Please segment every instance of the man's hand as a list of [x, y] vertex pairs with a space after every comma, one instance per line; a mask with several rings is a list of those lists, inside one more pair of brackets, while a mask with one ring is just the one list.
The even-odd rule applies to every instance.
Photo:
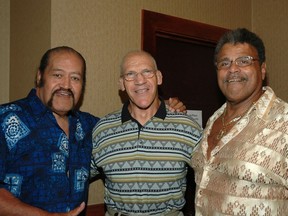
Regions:
[[85, 208], [85, 204], [86, 203], [82, 202], [79, 207], [78, 207], [74, 209], [69, 212], [68, 211], [68, 216], [76, 216], [80, 214], [84, 209]]
[[172, 97], [174, 98], [169, 98], [169, 100], [165, 101], [168, 106], [169, 110], [173, 112], [178, 111], [176, 112], [181, 112], [186, 113], [187, 111], [186, 106], [176, 97]]
[[54, 213], [53, 216], [77, 216], [83, 211], [85, 207], [85, 203], [83, 201], [78, 207], [72, 210], [67, 213]]
[[72, 210], [68, 212], [64, 213], [54, 213], [48, 212], [36, 207], [32, 206], [21, 201], [17, 198], [9, 191], [3, 188], [0, 188], [0, 216], [21, 216], [25, 215], [34, 216], [77, 216], [84, 210], [85, 206], [85, 202], [82, 202], [79, 206]]

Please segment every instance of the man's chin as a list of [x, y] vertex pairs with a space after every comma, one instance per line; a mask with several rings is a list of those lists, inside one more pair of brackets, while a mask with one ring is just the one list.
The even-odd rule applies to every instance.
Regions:
[[134, 101], [130, 100], [131, 103], [135, 105], [138, 109], [145, 110], [152, 108], [153, 108], [154, 105], [157, 106], [157, 103], [155, 103], [155, 100], [140, 100], [136, 101], [136, 100]]
[[53, 100], [49, 100], [48, 104], [47, 104], [50, 109], [55, 111], [55, 112], [59, 111], [60, 112], [67, 112], [67, 113], [74, 109], [75, 108], [75, 104], [73, 98], [71, 98], [66, 100], [60, 99], [62, 100], [58, 100], [57, 97], [53, 97]]
[[53, 113], [59, 116], [68, 116], [68, 115], [71, 110], [52, 110]]
[[152, 103], [147, 104], [149, 103], [143, 103], [141, 104], [135, 104], [138, 108], [142, 110], [146, 110], [150, 108], [152, 104]]
[[75, 106], [67, 106], [65, 107], [61, 106], [63, 107], [51, 106], [53, 107], [49, 107], [52, 111], [54, 113], [61, 115], [66, 115], [70, 112], [75, 109]]

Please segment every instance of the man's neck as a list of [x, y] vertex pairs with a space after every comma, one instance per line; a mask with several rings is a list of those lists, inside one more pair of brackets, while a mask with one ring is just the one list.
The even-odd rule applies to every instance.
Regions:
[[53, 113], [53, 114], [57, 122], [60, 127], [65, 133], [69, 138], [69, 120], [68, 115], [60, 115], [54, 112]]
[[135, 104], [131, 103], [129, 104], [128, 109], [132, 117], [138, 121], [141, 125], [143, 125], [148, 121], [155, 115], [158, 110], [161, 103], [162, 102], [158, 99], [157, 99], [146, 109], [142, 109], [136, 106]]

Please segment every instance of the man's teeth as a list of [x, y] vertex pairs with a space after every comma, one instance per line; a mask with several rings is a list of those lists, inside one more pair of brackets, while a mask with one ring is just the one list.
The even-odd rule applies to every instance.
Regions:
[[228, 83], [235, 82], [239, 82], [246, 81], [246, 79], [244, 78], [233, 78], [235, 79], [231, 79], [224, 81]]
[[135, 91], [137, 92], [135, 93], [143, 93], [147, 91], [147, 89], [140, 89]]
[[71, 93], [66, 91], [58, 91], [57, 93], [63, 95], [67, 95], [65, 96], [71, 95]]

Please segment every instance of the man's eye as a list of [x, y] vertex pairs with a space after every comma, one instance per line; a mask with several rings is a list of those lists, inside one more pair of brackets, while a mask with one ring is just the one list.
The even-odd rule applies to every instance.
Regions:
[[61, 78], [63, 76], [60, 74], [54, 74], [52, 75], [58, 78]]
[[222, 67], [228, 66], [230, 62], [228, 61], [223, 61], [219, 63], [219, 66]]
[[71, 79], [75, 81], [80, 81], [80, 78], [78, 77], [72, 77]]
[[150, 70], [145, 70], [141, 72], [143, 73], [141, 74], [148, 75], [152, 73], [152, 71]]
[[242, 59], [238, 62], [243, 65], [244, 64], [248, 64], [249, 62], [250, 61], [246, 59]]
[[136, 73], [130, 72], [129, 72], [124, 75], [127, 77], [133, 77], [135, 74]]

